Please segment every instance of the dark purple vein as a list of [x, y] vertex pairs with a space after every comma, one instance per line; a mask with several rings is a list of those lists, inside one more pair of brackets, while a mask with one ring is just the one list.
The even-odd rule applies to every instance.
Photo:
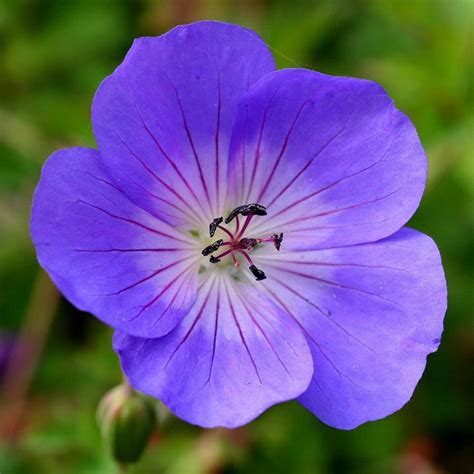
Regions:
[[310, 100], [306, 100], [300, 107], [286, 135], [283, 143], [279, 153], [271, 171], [256, 200], [256, 201], [260, 203], [267, 190], [282, 159], [288, 146], [289, 140], [296, 124], [304, 108], [309, 101]]
[[209, 205], [209, 209], [212, 213], [212, 206], [209, 192], [200, 161], [190, 130], [179, 95], [177, 89], [173, 86], [176, 96], [179, 107], [181, 112], [183, 123], [188, 140], [197, 166], [201, 182]]
[[[362, 202], [349, 206], [342, 208], [335, 209], [316, 214], [311, 215], [302, 217], [301, 216], [291, 220], [284, 223], [277, 223], [280, 228], [287, 226], [291, 224], [298, 223], [303, 221], [326, 216], [353, 209], [378, 202], [388, 198], [397, 193], [403, 188], [403, 186], [383, 196], [375, 199]], [[297, 229], [291, 229], [291, 233], [299, 231]], [[265, 231], [259, 229], [259, 232], [265, 233]], [[257, 229], [255, 227], [254, 231]]]
[[[156, 137], [151, 131], [146, 124], [138, 107], [135, 101], [133, 101], [134, 106], [141, 123], [150, 137], [158, 148], [162, 154], [176, 172], [187, 188], [190, 191], [196, 202], [201, 208], [205, 214], [200, 201], [197, 197], [193, 189], [179, 169], [174, 160], [170, 158], [161, 145], [159, 141]], [[175, 92], [177, 95], [177, 91], [169, 77], [165, 73], [165, 77], [167, 78]], [[120, 141], [124, 143], [120, 136], [119, 137]]]
[[[154, 328], [159, 322], [162, 318], [169, 310], [174, 303], [178, 296], [181, 292], [182, 288], [187, 281], [189, 283], [191, 273], [189, 271], [189, 275], [187, 275], [187, 277], [183, 278], [181, 283], [177, 288], [172, 298], [169, 303], [156, 319], [151, 326], [151, 328]], [[183, 295], [182, 299], [181, 304], [179, 307], [180, 311], [186, 299], [187, 293], [187, 292]]]
[[250, 195], [255, 179], [257, 168], [260, 160], [261, 152], [261, 143], [264, 129], [267, 118], [268, 111], [270, 107], [272, 101], [270, 100], [265, 108], [260, 129], [259, 134], [255, 155], [254, 164], [251, 175], [249, 186], [247, 191], [247, 195], [245, 201], [246, 203], [249, 199]]
[[330, 399], [322, 389], [318, 381], [314, 375], [312, 377], [312, 381], [314, 382], [316, 386], [324, 397], [325, 397], [332, 406], [333, 403], [331, 399]]
[[134, 288], [147, 281], [148, 281], [163, 272], [175, 266], [184, 261], [188, 260], [193, 257], [186, 257], [179, 260], [173, 262], [155, 271], [151, 274], [139, 280], [134, 283], [127, 286], [115, 292], [109, 294], [106, 296], [113, 296], [117, 295]]
[[267, 118], [267, 115], [271, 105], [281, 87], [281, 86], [275, 90], [265, 108], [260, 129], [255, 155], [254, 164], [249, 185], [245, 202], [249, 202], [250, 195], [255, 179], [258, 166], [260, 161], [261, 155], [261, 144], [264, 130]]
[[139, 317], [144, 311], [150, 307], [170, 289], [181, 277], [187, 273], [194, 264], [194, 263], [187, 267], [178, 274], [175, 278], [165, 285], [161, 291], [147, 303], [144, 305], [142, 307], [138, 313], [128, 320], [128, 322], [132, 321]]
[[254, 368], [261, 385], [263, 385], [263, 383], [258, 370], [257, 366], [246, 341], [237, 317], [232, 303], [227, 285], [226, 286], [226, 292], [229, 305], [234, 322], [237, 328], [242, 342], [246, 350], [252, 364]]
[[327, 311], [325, 311], [315, 303], [308, 298], [305, 297], [300, 293], [296, 290], [280, 280], [272, 276], [272, 279], [309, 305], [315, 309], [321, 314], [330, 322], [342, 331], [348, 336], [366, 348], [373, 353], [373, 349], [371, 348], [362, 341], [347, 330], [334, 319], [330, 315]]
[[207, 304], [212, 290], [214, 286], [215, 280], [211, 284], [209, 290], [199, 311], [191, 326], [188, 331], [175, 349], [170, 356], [164, 367], [166, 369], [169, 364], [174, 356], [181, 347], [186, 341], [189, 337], [194, 329], [197, 323], [200, 319]]
[[373, 163], [369, 166], [350, 175], [346, 176], [323, 187], [295, 201], [291, 204], [274, 214], [273, 213], [273, 218], [280, 215], [287, 211], [311, 198], [324, 192], [339, 184], [344, 181], [357, 176], [369, 170], [378, 164], [378, 161]]
[[336, 134], [321, 147], [318, 151], [303, 167], [284, 187], [271, 201], [266, 207], [268, 208], [276, 202], [294, 183], [308, 168], [316, 158], [318, 158], [321, 154], [332, 142], [338, 138], [341, 133], [345, 130], [345, 124]]
[[220, 304], [220, 289], [221, 283], [219, 280], [219, 286], [217, 290], [217, 297], [215, 315], [215, 322], [214, 327], [213, 342], [210, 367], [209, 374], [207, 380], [205, 384], [209, 383], [212, 375], [213, 366], [215, 357], [217, 340], [218, 324], [219, 320]]
[[[192, 206], [175, 190], [164, 181], [152, 170], [143, 162], [128, 145], [128, 144], [119, 137], [119, 139], [122, 143], [129, 151], [131, 154], [141, 165], [151, 176], [163, 186], [179, 200], [189, 208], [191, 212], [195, 212]], [[201, 218], [197, 213], [196, 215], [200, 220]], [[201, 201], [197, 201], [198, 203]]]
[[247, 132], [248, 112], [248, 108], [246, 105], [245, 110], [245, 116], [243, 134], [243, 139], [241, 143], [242, 149], [240, 158], [241, 160], [241, 179], [240, 198], [239, 202], [243, 202], [244, 196], [244, 191], [246, 179], [246, 162], [245, 164], [246, 158], [246, 138]]
[[[265, 313], [263, 312], [259, 312], [260, 317], [272, 328], [274, 332], [278, 334], [281, 339], [283, 339], [296, 357], [300, 357], [292, 345], [288, 340], [286, 335], [281, 333], [281, 331], [275, 327], [271, 319], [267, 317]], [[279, 322], [283, 325], [285, 325], [287, 330], [291, 330], [284, 320], [283, 320], [279, 318]]]
[[123, 252], [127, 253], [128, 252], [174, 252], [194, 250], [191, 248], [131, 248], [133, 249], [127, 248], [110, 248], [108, 249], [73, 249], [74, 251], [79, 252], [94, 253]]
[[277, 199], [283, 195], [293, 184], [308, 168], [313, 162], [314, 161], [314, 157], [312, 157], [303, 167], [287, 184], [270, 202], [266, 207], [268, 208], [275, 203]]
[[349, 377], [345, 374], [340, 371], [334, 363], [325, 353], [321, 348], [320, 345], [314, 338], [299, 321], [296, 317], [283, 302], [274, 292], [269, 289], [267, 285], [263, 285], [266, 289], [292, 318], [301, 329], [304, 333], [316, 346], [323, 356], [338, 374], [346, 379], [356, 386], [360, 386]]
[[275, 265], [268, 262], [266, 265], [281, 271], [299, 276], [303, 278], [314, 280], [329, 286], [334, 286], [338, 288], [358, 292], [370, 296], [378, 298], [397, 306], [402, 306], [397, 302], [386, 298], [374, 293], [357, 288], [346, 285], [340, 283], [325, 279], [301, 272], [285, 268], [279, 265]]
[[[172, 167], [183, 182], [194, 198], [196, 202], [196, 204], [200, 205], [200, 201], [197, 196], [194, 190], [180, 170], [173, 159], [172, 160], [164, 150], [160, 143], [153, 133], [149, 130], [145, 123], [142, 121], [144, 126], [147, 132], [154, 142], [162, 154]], [[204, 211], [202, 207], [200, 208]]]
[[[236, 292], [249, 317], [262, 335], [280, 363], [289, 376], [293, 379], [292, 375], [280, 357], [277, 351], [274, 347], [273, 344], [266, 333], [252, 314], [249, 308], [241, 294], [237, 289]], [[261, 316], [261, 312], [258, 309], [254, 307], [254, 310]]]
[[174, 208], [179, 211], [193, 221], [198, 225], [202, 224], [202, 221], [200, 220], [200, 216], [196, 213], [193, 215], [186, 210], [180, 207], [176, 204], [166, 199], [159, 196], [147, 189], [139, 183], [134, 180], [130, 178], [130, 179], [136, 186], [140, 188], [154, 199], [164, 203]]
[[[311, 261], [291, 260], [281, 259], [279, 261], [285, 264], [287, 263], [292, 264], [314, 266], [345, 267], [370, 268], [368, 269], [384, 269], [403, 272], [413, 276], [415, 276], [414, 274], [404, 269], [393, 267], [381, 265], [372, 265], [353, 263], [345, 263], [343, 262], [339, 263], [333, 262], [315, 261]], [[260, 257], [261, 260], [266, 260], [266, 257]]]
[[104, 213], [110, 217], [130, 224], [135, 225], [146, 230], [150, 232], [170, 239], [189, 244], [190, 242], [160, 231], [129, 218], [127, 218], [113, 214], [99, 207], [85, 201], [81, 200], [75, 201], [91, 207], [99, 211]]
[[216, 204], [215, 215], [217, 215], [220, 201], [220, 178], [219, 147], [220, 131], [221, 109], [221, 92], [220, 77], [220, 73], [218, 73], [217, 80], [218, 91], [217, 104], [216, 132], [215, 133], [215, 175], [216, 197]]
[[[151, 213], [147, 210], [140, 206], [134, 203], [124, 191], [112, 183], [104, 179], [99, 178], [88, 172], [80, 170], [74, 170], [74, 171], [83, 173], [98, 181], [102, 182], [107, 185], [111, 187], [123, 196], [129, 202], [143, 211], [152, 216], [152, 217], [161, 221], [168, 225], [171, 225], [161, 217]], [[144, 187], [140, 184], [130, 178], [130, 179], [136, 186], [141, 188], [145, 192], [150, 195], [154, 198], [171, 206], [178, 210], [192, 219], [196, 218], [192, 216], [186, 211], [170, 201], [167, 200], [156, 195]], [[113, 203], [110, 199], [104, 196], [109, 202]]]
[[[388, 218], [383, 219], [371, 222], [357, 222], [349, 224], [333, 225], [324, 225], [307, 227], [303, 228], [299, 228], [291, 231], [292, 234], [297, 233], [308, 231], [318, 230], [335, 229], [342, 229], [351, 228], [359, 226], [373, 226], [377, 224], [380, 224], [393, 221], [397, 217], [403, 214], [399, 212]], [[297, 251], [302, 252], [314, 251], [316, 249], [309, 248], [307, 249], [301, 249]], [[337, 247], [333, 247], [334, 249], [345, 245], [340, 245]]]

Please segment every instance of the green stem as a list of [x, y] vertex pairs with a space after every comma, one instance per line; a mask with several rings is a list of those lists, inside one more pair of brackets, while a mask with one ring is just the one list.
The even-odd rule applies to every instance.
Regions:
[[26, 310], [22, 325], [19, 331], [0, 389], [0, 436], [13, 445], [20, 433], [29, 388], [38, 364], [58, 306], [60, 297], [57, 290], [44, 271], [40, 270], [37, 275], [31, 297]]

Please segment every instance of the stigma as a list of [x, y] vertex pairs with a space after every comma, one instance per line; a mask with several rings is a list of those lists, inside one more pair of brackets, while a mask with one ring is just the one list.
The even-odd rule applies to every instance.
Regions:
[[[248, 227], [254, 216], [267, 216], [267, 211], [263, 205], [255, 203], [251, 203], [236, 207], [224, 220], [222, 216], [214, 219], [209, 226], [209, 235], [213, 238], [218, 228], [228, 235], [228, 240], [221, 239], [217, 240], [203, 249], [201, 253], [206, 257], [210, 255], [209, 261], [214, 264], [218, 263], [224, 258], [231, 258], [235, 267], [239, 268], [242, 263], [236, 258], [236, 254], [243, 256], [249, 266], [249, 270], [258, 282], [267, 278], [263, 270], [257, 268], [249, 254], [258, 244], [272, 243], [277, 251], [280, 250], [283, 239], [283, 233], [274, 234], [266, 238], [259, 238], [245, 235]], [[228, 228], [221, 223], [229, 224], [235, 220], [235, 226]], [[246, 217], [241, 226], [240, 216]], [[221, 252], [215, 255], [219, 251]]]

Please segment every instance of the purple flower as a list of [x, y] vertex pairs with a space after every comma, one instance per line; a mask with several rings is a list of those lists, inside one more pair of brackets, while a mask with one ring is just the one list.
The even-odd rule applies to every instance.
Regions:
[[426, 158], [414, 127], [379, 85], [367, 80], [330, 76], [303, 69], [276, 70], [269, 50], [253, 32], [237, 26], [215, 22], [202, 22], [176, 28], [161, 37], [137, 39], [121, 65], [99, 87], [92, 107], [92, 122], [99, 149], [71, 148], [54, 153], [46, 163], [34, 199], [31, 229], [40, 262], [69, 301], [117, 329], [114, 345], [126, 375], [134, 388], [160, 399], [178, 416], [197, 425], [234, 427], [249, 422], [272, 404], [295, 398], [325, 423], [346, 430], [393, 413], [408, 401], [424, 369], [427, 355], [438, 348], [446, 305], [445, 280], [437, 247], [429, 237], [403, 226], [416, 210], [426, 182]]

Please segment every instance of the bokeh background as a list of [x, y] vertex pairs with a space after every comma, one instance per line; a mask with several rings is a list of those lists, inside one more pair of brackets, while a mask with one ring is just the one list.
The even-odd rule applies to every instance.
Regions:
[[[410, 403], [399, 413], [349, 432], [328, 428], [294, 402], [272, 408], [254, 422], [238, 430], [199, 430], [163, 413], [160, 424], [142, 461], [130, 473], [400, 473], [419, 474], [472, 472], [474, 468], [473, 424], [474, 420], [474, 315], [474, 146], [473, 0], [316, 0], [312, 1], [150, 0], [0, 0], [0, 378], [4, 377], [0, 434], [0, 473], [114, 473], [117, 469], [101, 443], [94, 410], [105, 391], [122, 380], [119, 365], [110, 345], [111, 331], [87, 314], [80, 313], [61, 298], [38, 267], [28, 230], [31, 197], [44, 160], [56, 149], [70, 145], [95, 146], [88, 113], [97, 84], [119, 64], [135, 36], [161, 34], [175, 25], [202, 19], [219, 19], [244, 25], [257, 31], [272, 48], [280, 67], [308, 67], [330, 74], [357, 76], [378, 81], [413, 120], [428, 154], [430, 166], [428, 186], [420, 208], [410, 225], [433, 236], [441, 250], [448, 280], [449, 306], [441, 349], [429, 357], [427, 370]], [[27, 349], [12, 359], [12, 345], [20, 334], [28, 342]], [[5, 362], [10, 360], [10, 367], [5, 376]]]

